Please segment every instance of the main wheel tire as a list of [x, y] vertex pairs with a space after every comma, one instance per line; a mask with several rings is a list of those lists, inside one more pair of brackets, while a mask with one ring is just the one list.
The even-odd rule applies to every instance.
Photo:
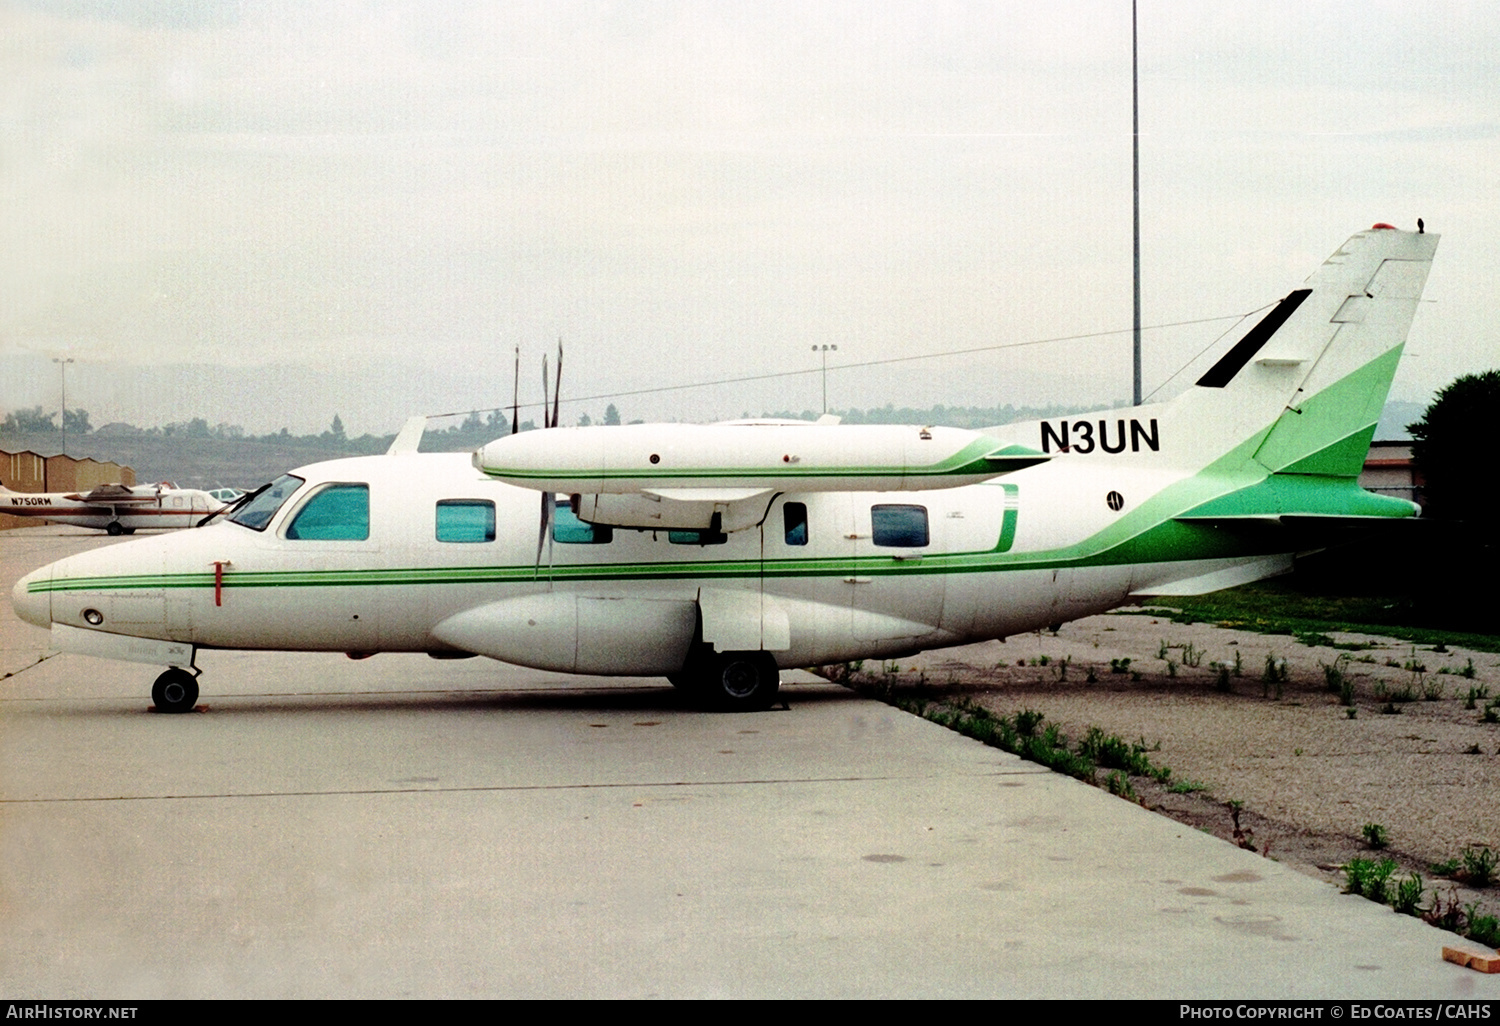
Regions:
[[107, 534], [111, 536], [118, 536], [123, 533], [123, 529], [118, 521], [110, 521], [105, 528]]
[[764, 651], [751, 652], [730, 652], [716, 655], [710, 663], [702, 687], [702, 695], [714, 707], [724, 711], [736, 712], [763, 711], [772, 707], [779, 690], [779, 670], [772, 656]]
[[192, 711], [196, 704], [199, 693], [198, 683], [193, 675], [180, 668], [174, 668], [166, 671], [157, 678], [152, 689], [153, 702], [157, 711], [161, 713], [184, 713]]

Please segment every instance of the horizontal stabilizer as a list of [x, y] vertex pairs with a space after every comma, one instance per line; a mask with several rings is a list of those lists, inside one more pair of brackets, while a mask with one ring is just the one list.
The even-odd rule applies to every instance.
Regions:
[[1364, 530], [1398, 524], [1427, 523], [1409, 518], [1396, 518], [1385, 516], [1355, 516], [1312, 514], [1255, 514], [1239, 516], [1181, 516], [1174, 519], [1180, 522], [1223, 528], [1240, 528], [1258, 525], [1337, 530]]

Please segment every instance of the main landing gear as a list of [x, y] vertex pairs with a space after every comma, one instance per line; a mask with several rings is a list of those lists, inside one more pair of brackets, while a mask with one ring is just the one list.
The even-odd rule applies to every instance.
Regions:
[[709, 708], [730, 712], [764, 711], [773, 705], [779, 692], [779, 670], [772, 655], [764, 651], [719, 653], [708, 650], [691, 658], [684, 670], [668, 676], [669, 683], [693, 696]]
[[162, 673], [156, 680], [152, 689], [152, 697], [156, 711], [160, 713], [184, 713], [193, 711], [198, 698], [199, 689], [196, 677], [184, 669], [178, 668], [171, 668]]

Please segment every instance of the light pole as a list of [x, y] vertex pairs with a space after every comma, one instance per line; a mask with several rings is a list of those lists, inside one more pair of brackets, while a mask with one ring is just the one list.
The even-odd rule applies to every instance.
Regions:
[[1132, 0], [1132, 86], [1133, 108], [1133, 250], [1134, 312], [1133, 335], [1133, 405], [1140, 406], [1142, 401], [1141, 277], [1140, 266], [1139, 135], [1138, 58], [1138, 40], [1136, 22], [1136, 0]]
[[832, 351], [837, 351], [837, 345], [822, 344], [824, 345], [812, 345], [812, 351], [822, 353], [822, 387], [823, 413], [827, 414], [828, 406], [826, 376], [827, 368], [827, 352]]
[[59, 364], [61, 373], [61, 401], [62, 405], [61, 416], [62, 442], [62, 453], [66, 456], [66, 365], [76, 362], [71, 358], [53, 358], [52, 362]]

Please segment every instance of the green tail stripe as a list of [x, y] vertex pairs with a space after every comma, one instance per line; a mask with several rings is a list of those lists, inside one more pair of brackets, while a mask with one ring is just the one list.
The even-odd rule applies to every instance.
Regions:
[[[1283, 411], [1254, 458], [1269, 471], [1313, 473], [1357, 478], [1368, 450], [1368, 437], [1362, 450], [1353, 440], [1366, 431], [1373, 432], [1404, 348], [1400, 344], [1303, 401], [1299, 406]], [[1301, 464], [1310, 469], [1291, 471]]]

